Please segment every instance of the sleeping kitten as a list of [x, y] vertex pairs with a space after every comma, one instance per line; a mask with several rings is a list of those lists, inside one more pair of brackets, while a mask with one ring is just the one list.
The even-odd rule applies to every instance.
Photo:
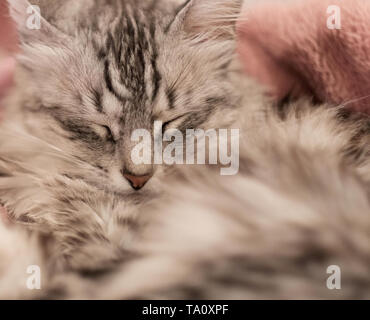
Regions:
[[74, 1], [42, 0], [32, 1], [41, 11], [41, 29], [28, 28], [30, 2], [23, 0], [9, 1], [11, 15], [17, 23], [20, 36], [21, 49], [15, 89], [7, 102], [6, 122], [2, 123], [0, 163], [0, 201], [8, 210], [11, 219], [45, 235], [53, 252], [48, 263], [58, 270], [69, 268], [88, 269], [122, 260], [132, 254], [127, 252], [137, 231], [136, 213], [140, 206], [160, 195], [164, 177], [163, 168], [151, 165], [137, 165], [130, 159], [131, 152], [136, 143], [131, 142], [131, 133], [138, 128], [152, 132], [154, 120], [163, 121], [163, 129], [176, 128], [183, 132], [187, 129], [225, 128], [231, 124], [244, 97], [250, 90], [251, 100], [258, 91], [248, 84], [245, 93], [236, 88], [234, 55], [235, 49], [235, 22], [241, 11], [241, 1], [173, 1], [89, 0]]
[[[28, 2], [24, 0], [10, 1], [12, 15], [18, 24], [22, 43], [16, 88], [8, 101], [8, 115], [0, 130], [0, 200], [7, 208], [15, 227], [0, 229], [0, 271], [0, 296], [10, 298], [266, 298], [368, 298], [369, 286], [370, 139], [368, 119], [346, 119], [342, 110], [298, 102], [277, 114], [258, 86], [241, 74], [235, 56], [235, 20], [241, 9], [241, 2], [236, 0], [192, 0], [182, 4], [177, 1], [86, 0], [74, 1], [41, 0], [32, 2], [41, 8], [42, 26], [41, 30], [28, 30], [25, 24]], [[155, 119], [162, 120], [168, 128], [225, 128], [230, 126], [241, 129], [241, 173], [233, 177], [219, 177], [219, 170], [209, 167], [173, 168], [173, 172], [166, 172], [160, 167], [135, 165], [129, 157], [132, 147], [130, 135], [137, 128], [151, 130]], [[326, 268], [332, 264], [341, 265], [348, 286], [338, 293], [326, 289]], [[39, 265], [42, 272], [42, 291], [28, 291], [25, 285], [28, 265]], [[144, 177], [146, 183], [138, 186], [134, 179]]]
[[229, 67], [235, 47], [232, 37], [234, 22], [240, 11], [241, 1], [196, 1], [192, 3], [178, 5], [178, 1], [118, 1], [88, 0], [76, 1], [41, 0], [32, 2], [40, 7], [42, 16], [40, 30], [28, 29], [26, 23], [28, 2], [23, 0], [12, 1], [12, 14], [18, 24], [22, 43], [22, 52], [19, 58], [20, 66], [17, 89], [14, 95], [16, 101], [10, 102], [8, 120], [12, 120], [12, 112], [16, 117], [23, 116], [18, 122], [30, 133], [100, 170], [98, 176], [87, 176], [89, 180], [101, 188], [116, 192], [123, 192], [133, 188], [140, 189], [154, 176], [157, 169], [152, 165], [139, 165], [132, 162], [131, 152], [137, 143], [130, 140], [134, 129], [145, 129], [152, 133], [154, 120], [163, 121], [164, 129], [177, 128], [183, 131], [190, 128], [224, 127], [228, 125], [242, 95], [231, 86]]

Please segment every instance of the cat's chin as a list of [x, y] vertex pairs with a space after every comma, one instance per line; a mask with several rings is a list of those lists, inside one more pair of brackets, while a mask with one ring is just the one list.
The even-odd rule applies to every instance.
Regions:
[[90, 177], [85, 179], [84, 178], [85, 182], [96, 188], [109, 194], [121, 197], [140, 198], [144, 197], [148, 198], [153, 197], [157, 194], [159, 190], [152, 185], [150, 180], [147, 185], [142, 188], [143, 189], [137, 190], [133, 189], [126, 180], [122, 179], [121, 183], [117, 183], [114, 181], [103, 181], [100, 179], [95, 179]]

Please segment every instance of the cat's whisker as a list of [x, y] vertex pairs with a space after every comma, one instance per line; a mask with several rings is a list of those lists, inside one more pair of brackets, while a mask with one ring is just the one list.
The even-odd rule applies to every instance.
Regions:
[[356, 98], [352, 99], [345, 102], [341, 103], [341, 106], [345, 107], [356, 102], [370, 98], [370, 94], [368, 95], [363, 96]]

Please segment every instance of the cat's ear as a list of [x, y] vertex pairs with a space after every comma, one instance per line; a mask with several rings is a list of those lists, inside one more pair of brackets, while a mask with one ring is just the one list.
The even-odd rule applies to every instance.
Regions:
[[236, 24], [241, 15], [244, 0], [187, 0], [183, 6], [179, 8], [178, 12], [171, 26], [174, 31], [184, 31], [189, 37], [194, 38], [198, 37], [203, 38], [222, 39], [226, 40], [227, 39], [235, 38], [235, 34]]
[[10, 14], [16, 24], [19, 36], [20, 41], [24, 44], [49, 42], [59, 42], [63, 39], [65, 39], [65, 35], [63, 33], [53, 26], [42, 17], [42, 13], [40, 7], [36, 5], [31, 4], [28, 0], [8, 0]]

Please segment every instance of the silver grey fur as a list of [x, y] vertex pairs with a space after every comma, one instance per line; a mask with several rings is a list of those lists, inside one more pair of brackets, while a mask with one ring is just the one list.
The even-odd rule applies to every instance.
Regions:
[[[48, 38], [48, 32], [57, 32], [51, 25], [45, 34], [29, 34], [24, 29], [22, 66], [19, 71], [16, 88], [8, 102], [9, 115], [0, 128], [0, 200], [8, 209], [14, 224], [0, 227], [0, 297], [11, 298], [196, 298], [224, 299], [264, 298], [370, 298], [370, 150], [369, 119], [349, 115], [341, 108], [330, 108], [325, 105], [315, 106], [304, 100], [292, 104], [277, 112], [258, 86], [241, 74], [235, 61], [225, 68], [225, 57], [233, 55], [232, 31], [220, 17], [209, 17], [208, 23], [217, 22], [217, 28], [200, 37], [203, 25], [192, 28], [192, 14], [201, 13], [205, 17], [208, 0], [195, 0], [195, 6], [171, 26], [177, 31], [166, 35], [157, 29], [158, 45], [157, 67], [161, 75], [161, 87], [158, 92], [158, 102], [129, 107], [122, 124], [115, 124], [123, 107], [127, 106], [105, 87], [100, 89], [110, 98], [102, 107], [112, 113], [109, 125], [119, 129], [121, 145], [109, 153], [109, 143], [90, 146], [94, 141], [83, 139], [90, 133], [90, 127], [72, 140], [66, 137], [61, 121], [55, 121], [55, 113], [64, 122], [78, 119], [77, 126], [89, 123], [94, 129], [99, 117], [92, 118], [97, 106], [89, 90], [104, 83], [104, 64], [96, 58], [97, 48], [107, 40], [87, 31], [91, 13], [72, 23], [67, 12], [75, 9], [65, 1], [48, 1], [44, 16], [61, 31], [60, 37]], [[241, 172], [235, 177], [220, 177], [216, 167], [157, 168], [154, 177], [141, 192], [131, 191], [118, 172], [124, 165], [141, 174], [147, 169], [127, 164], [127, 138], [132, 129], [150, 126], [156, 111], [167, 120], [189, 111], [198, 110], [190, 118], [196, 126], [207, 128], [234, 127], [241, 129]], [[39, 264], [42, 271], [42, 290], [35, 292], [25, 288], [27, 265]], [[332, 292], [326, 288], [326, 268], [333, 264], [342, 268], [342, 290]], [[107, 5], [90, 9], [99, 11], [100, 26], [104, 34], [115, 25], [112, 11]], [[165, 88], [181, 75], [174, 100], [169, 98]], [[171, 14], [158, 8], [164, 27], [171, 22]], [[203, 118], [202, 113], [209, 105], [202, 103], [211, 96], [216, 103]], [[144, 81], [146, 92], [153, 93], [153, 82]], [[211, 5], [222, 5], [230, 2], [219, 0]], [[121, 93], [130, 94], [130, 90], [119, 87]], [[153, 65], [145, 63], [151, 76]], [[65, 11], [56, 8], [62, 2]], [[138, 71], [134, 62], [131, 72]], [[139, 115], [133, 111], [142, 107]], [[193, 94], [186, 97], [190, 87]], [[99, 43], [92, 45], [93, 37]]]

